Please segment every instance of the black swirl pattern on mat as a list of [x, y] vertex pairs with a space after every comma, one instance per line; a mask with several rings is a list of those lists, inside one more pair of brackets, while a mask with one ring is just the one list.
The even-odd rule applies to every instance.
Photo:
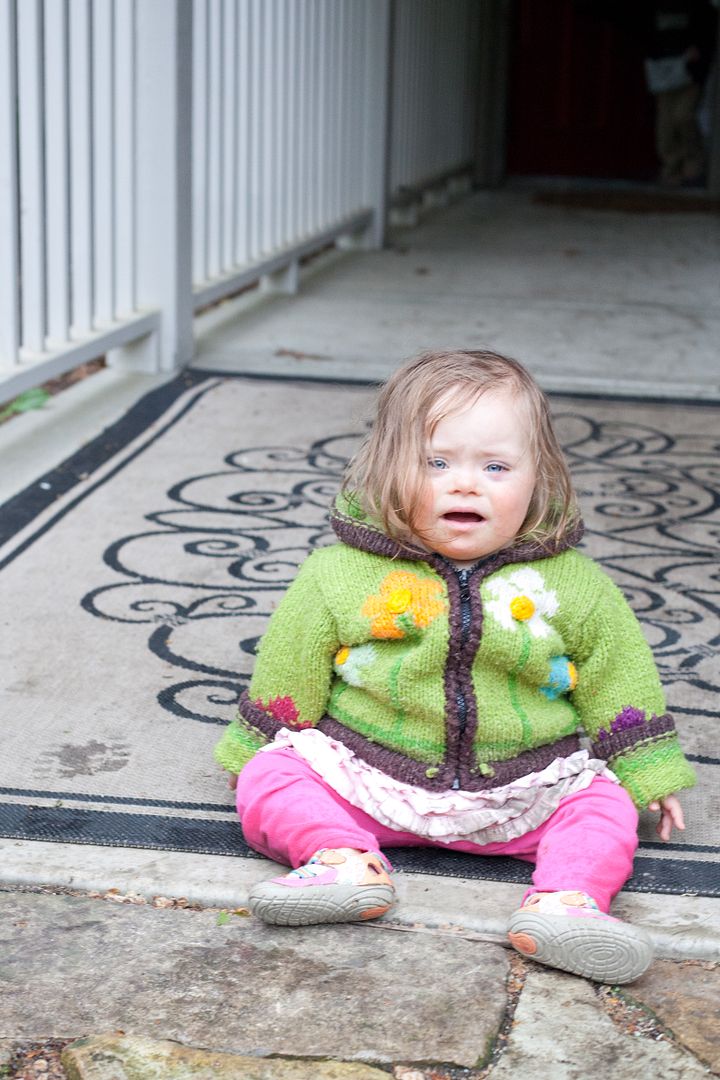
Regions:
[[[345, 464], [359, 441], [359, 433], [321, 439], [307, 448], [265, 447], [236, 450], [226, 456], [219, 471], [186, 478], [168, 489], [168, 506], [145, 516], [150, 527], [116, 541], [105, 551], [104, 562], [120, 579], [100, 586], [83, 597], [82, 606], [96, 617], [148, 627], [148, 646], [155, 655], [184, 674], [183, 678], [157, 692], [162, 707], [180, 718], [222, 724], [231, 718], [240, 693], [249, 681], [255, 649], [271, 612], [310, 550], [334, 541], [327, 513], [338, 489]], [[210, 622], [232, 623], [218, 636], [206, 633]]]
[[584, 414], [559, 412], [556, 417], [588, 527], [584, 545], [622, 589], [643, 625], [654, 652], [673, 712], [719, 716], [716, 694], [720, 688], [718, 616], [720, 607], [720, 438], [690, 433], [676, 436], [643, 425], [593, 420]]
[[[179, 718], [222, 725], [231, 718], [240, 693], [249, 681], [255, 647], [272, 611], [309, 551], [334, 541], [327, 515], [346, 462], [361, 440], [360, 432], [333, 436], [304, 447], [259, 447], [236, 450], [227, 455], [218, 471], [185, 478], [168, 489], [166, 506], [147, 515], [145, 530], [116, 540], [105, 552], [105, 562], [115, 579], [88, 592], [81, 604], [93, 616], [143, 626], [151, 651], [183, 676], [157, 692], [161, 706]], [[651, 641], [673, 710], [717, 717], [720, 585], [720, 440], [706, 435], [673, 435], [639, 424], [595, 420], [583, 412], [559, 410], [555, 416], [588, 525], [583, 547], [604, 566], [627, 596]]]

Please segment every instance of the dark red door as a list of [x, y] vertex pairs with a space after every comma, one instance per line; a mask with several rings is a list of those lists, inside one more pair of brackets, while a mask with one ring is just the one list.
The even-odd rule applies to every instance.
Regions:
[[635, 0], [620, 2], [594, 0], [517, 0], [511, 47], [509, 95], [508, 173], [639, 179], [651, 179], [656, 171], [653, 130], [654, 105], [644, 83], [642, 34], [637, 24], [638, 7]]

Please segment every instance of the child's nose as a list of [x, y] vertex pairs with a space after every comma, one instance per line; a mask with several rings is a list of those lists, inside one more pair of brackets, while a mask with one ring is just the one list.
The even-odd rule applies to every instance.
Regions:
[[457, 492], [472, 494], [479, 493], [481, 486], [482, 475], [478, 470], [469, 466], [467, 467], [461, 467], [456, 470], [454, 478], [455, 483], [454, 486]]

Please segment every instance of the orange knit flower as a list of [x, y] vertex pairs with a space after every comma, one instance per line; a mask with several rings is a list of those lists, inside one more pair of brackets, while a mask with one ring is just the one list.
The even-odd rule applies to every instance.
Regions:
[[446, 609], [446, 602], [438, 596], [443, 591], [442, 583], [434, 579], [420, 577], [410, 572], [398, 570], [387, 575], [380, 585], [379, 593], [368, 597], [361, 610], [361, 614], [371, 619], [371, 634], [377, 638], [402, 638], [428, 626], [434, 618]]

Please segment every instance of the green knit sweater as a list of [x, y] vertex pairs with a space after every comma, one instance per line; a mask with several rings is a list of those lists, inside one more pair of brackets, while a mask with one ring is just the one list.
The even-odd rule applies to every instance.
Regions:
[[592, 755], [606, 759], [638, 807], [695, 783], [694, 772], [681, 751], [672, 719], [668, 716], [655, 665], [639, 625], [618, 588], [592, 560], [573, 549], [582, 529], [555, 547], [554, 554], [532, 542], [494, 555], [471, 569], [460, 571], [440, 556], [404, 549], [340, 499], [332, 521], [341, 542], [316, 551], [307, 559], [272, 618], [260, 646], [250, 688], [242, 695], [238, 718], [229, 725], [215, 751], [218, 762], [235, 773], [282, 728], [317, 727], [390, 776], [432, 790], [484, 790], [505, 784], [577, 751], [581, 732], [592, 740]]

